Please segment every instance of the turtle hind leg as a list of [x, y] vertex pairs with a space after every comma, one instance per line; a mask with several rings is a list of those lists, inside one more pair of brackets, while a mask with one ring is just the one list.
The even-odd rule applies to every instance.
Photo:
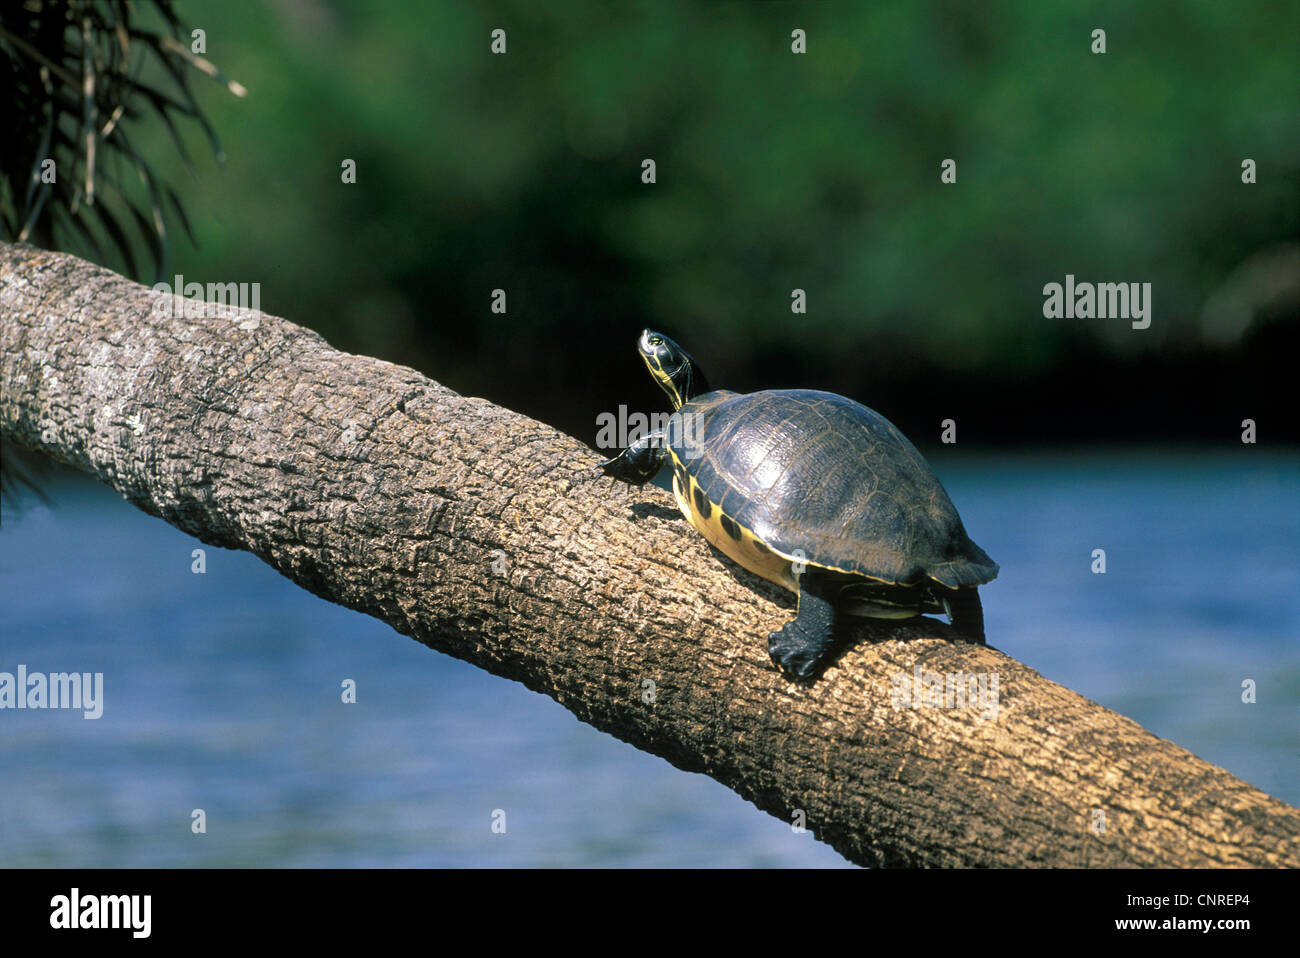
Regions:
[[986, 644], [982, 605], [975, 587], [962, 587], [944, 599], [953, 629], [981, 645]]
[[836, 646], [836, 629], [838, 614], [818, 578], [805, 573], [800, 579], [800, 591], [797, 615], [781, 629], [769, 635], [769, 653], [772, 660], [786, 677], [799, 683], [809, 685], [816, 681], [828, 664]]

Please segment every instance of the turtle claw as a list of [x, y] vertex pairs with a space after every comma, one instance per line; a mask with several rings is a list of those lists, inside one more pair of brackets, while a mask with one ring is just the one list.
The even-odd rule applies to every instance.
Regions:
[[837, 614], [832, 603], [824, 597], [820, 578], [806, 573], [801, 579], [801, 590], [797, 615], [781, 629], [769, 635], [769, 654], [773, 662], [787, 678], [799, 684], [810, 685], [816, 681], [830, 662], [835, 646], [835, 627]]
[[821, 674], [824, 657], [824, 652], [812, 649], [800, 639], [792, 641], [783, 630], [769, 634], [769, 655], [771, 660], [786, 678], [800, 685], [811, 686]]
[[657, 443], [658, 434], [651, 434], [636, 441], [618, 455], [602, 463], [600, 467], [604, 475], [633, 486], [641, 486], [652, 480], [662, 466], [667, 455], [662, 445]]

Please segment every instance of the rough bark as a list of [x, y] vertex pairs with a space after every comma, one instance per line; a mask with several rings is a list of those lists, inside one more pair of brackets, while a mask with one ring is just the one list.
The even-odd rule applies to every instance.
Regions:
[[[0, 431], [110, 484], [136, 505], [208, 543], [251, 551], [315, 594], [380, 618], [404, 634], [553, 697], [581, 719], [685, 769], [706, 773], [786, 822], [802, 809], [809, 829], [854, 862], [882, 866], [1294, 866], [1300, 863], [1300, 812], [994, 650], [953, 641], [942, 623], [871, 624], [819, 683], [809, 690], [786, 682], [767, 660], [765, 636], [791, 616], [791, 599], [715, 554], [680, 518], [668, 494], [651, 487], [630, 495], [595, 474], [598, 455], [570, 436], [482, 400], [458, 395], [408, 368], [334, 350], [313, 332], [267, 314], [245, 311], [232, 318], [169, 318], [158, 310], [169, 298], [70, 256], [0, 243]], [[984, 719], [979, 708], [894, 707], [892, 678], [919, 667], [928, 672], [997, 675], [1000, 684], [997, 717]]]

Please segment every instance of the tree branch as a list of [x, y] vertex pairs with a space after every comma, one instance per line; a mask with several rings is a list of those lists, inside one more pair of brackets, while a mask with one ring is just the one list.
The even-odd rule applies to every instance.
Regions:
[[[857, 863], [919, 866], [1300, 866], [1300, 812], [990, 648], [951, 641], [942, 623], [863, 624], [862, 637], [811, 690], [788, 684], [767, 660], [766, 635], [791, 616], [791, 599], [720, 557], [681, 520], [668, 494], [650, 487], [631, 496], [595, 474], [599, 457], [580, 442], [488, 402], [456, 394], [408, 368], [336, 351], [311, 331], [254, 310], [223, 318], [170, 318], [162, 308], [178, 302], [74, 257], [0, 243], [0, 432], [108, 482], [134, 504], [208, 543], [251, 551], [314, 594], [377, 617], [428, 645], [552, 696], [584, 721], [689, 770], [704, 772], [786, 822], [802, 811], [810, 831]], [[997, 709], [894, 706], [894, 697], [916, 671], [998, 677]]]

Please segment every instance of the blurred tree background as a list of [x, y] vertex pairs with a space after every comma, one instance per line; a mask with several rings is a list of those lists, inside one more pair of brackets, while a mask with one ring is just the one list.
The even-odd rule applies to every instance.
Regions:
[[[215, 83], [193, 89], [225, 149], [219, 165], [199, 124], [176, 124], [195, 161], [188, 170], [163, 123], [136, 132], [136, 147], [182, 198], [198, 246], [173, 234], [169, 269], [194, 282], [260, 282], [262, 308], [317, 330], [336, 346], [413, 366], [460, 392], [484, 396], [594, 442], [596, 415], [623, 404], [653, 412], [664, 402], [632, 352], [642, 326], [664, 330], [697, 356], [714, 384], [740, 390], [804, 385], [849, 394], [889, 416], [924, 447], [936, 443], [941, 418], [956, 417], [962, 444], [1199, 438], [1238, 443], [1242, 418], [1257, 418], [1263, 442], [1300, 435], [1287, 403], [1300, 324], [1300, 5], [1292, 3], [865, 3], [347, 2], [276, 0], [265, 4], [181, 1], [175, 9], [183, 26], [205, 30], [206, 56], [249, 91], [239, 100]], [[1044, 319], [1043, 286], [1069, 274], [1084, 282], [1151, 282], [1154, 318], [1146, 331], [1118, 319]], [[807, 315], [790, 312], [793, 288], [807, 290]], [[490, 32], [506, 30], [507, 54], [490, 53]], [[489, 310], [494, 288], [507, 291], [508, 313]], [[793, 29], [807, 31], [807, 54], [791, 53]], [[940, 182], [944, 159], [957, 160], [957, 183]], [[1242, 184], [1243, 159], [1257, 162], [1258, 183]], [[1107, 53], [1091, 53], [1093, 29], [1106, 30]], [[656, 160], [657, 183], [641, 183], [643, 159]], [[341, 182], [343, 160], [357, 161], [356, 185]], [[59, 246], [98, 258], [71, 233]], [[149, 267], [144, 236], [136, 269]]]

